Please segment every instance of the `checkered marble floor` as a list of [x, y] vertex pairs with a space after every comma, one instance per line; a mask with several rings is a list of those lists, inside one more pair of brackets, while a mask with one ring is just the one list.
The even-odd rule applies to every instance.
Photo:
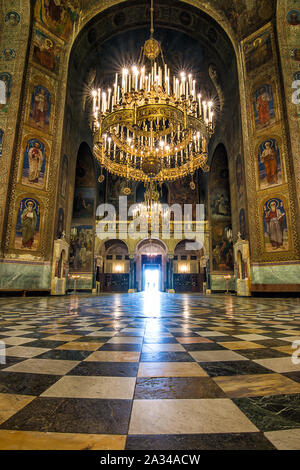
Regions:
[[96, 296], [80, 295], [61, 298], [0, 298], [0, 341], [5, 344], [6, 364], [0, 364], [0, 449], [79, 449], [118, 450], [263, 449], [300, 449], [300, 363], [292, 362], [293, 342], [298, 340], [300, 350], [300, 299], [240, 298], [223, 295], [210, 296], [158, 294], [120, 294]]

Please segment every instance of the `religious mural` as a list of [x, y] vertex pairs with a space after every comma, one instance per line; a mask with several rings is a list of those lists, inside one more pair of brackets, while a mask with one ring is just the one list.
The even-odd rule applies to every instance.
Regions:
[[76, 168], [75, 188], [73, 208], [73, 218], [79, 219], [80, 218], [93, 218], [94, 214], [95, 198], [95, 175], [94, 164], [90, 150], [87, 144], [82, 144], [79, 149]]
[[272, 17], [273, 9], [273, 0], [216, 0], [217, 7], [223, 7], [225, 14], [229, 20], [232, 27], [240, 36], [246, 36], [257, 30], [257, 26], [263, 24]]
[[260, 189], [264, 189], [276, 185], [281, 184], [283, 180], [282, 175], [282, 168], [281, 161], [280, 152], [277, 141], [274, 139], [269, 139], [266, 141], [262, 142], [259, 148], [258, 158], [259, 176], [259, 183]]
[[290, 57], [295, 61], [299, 62], [300, 60], [300, 49], [292, 49], [290, 52]]
[[76, 174], [75, 187], [95, 187], [95, 180], [94, 165], [91, 154], [88, 147], [83, 146], [79, 152], [79, 155], [77, 161], [76, 170]]
[[50, 118], [51, 110], [51, 95], [49, 91], [44, 87], [40, 85], [35, 86], [33, 91], [31, 100], [30, 117], [32, 124], [45, 131], [47, 131], [49, 127]]
[[283, 203], [280, 198], [273, 198], [266, 201], [263, 211], [264, 234], [265, 242], [265, 250], [268, 252], [272, 252], [275, 250], [288, 250], [289, 246], [288, 239], [287, 222], [286, 211]]
[[52, 72], [57, 72], [59, 64], [60, 58], [60, 47], [56, 45], [54, 41], [43, 33], [40, 30], [36, 29], [34, 39], [33, 60], [47, 69]]
[[15, 247], [16, 249], [37, 250], [39, 244], [40, 220], [40, 206], [39, 202], [35, 199], [31, 198], [24, 198], [20, 203], [19, 210], [17, 216]]
[[61, 239], [65, 230], [64, 227], [64, 212], [63, 208], [60, 208], [58, 212], [57, 228], [56, 233], [56, 237], [57, 239]]
[[[110, 203], [115, 204], [113, 203], [118, 204], [119, 202], [119, 197], [121, 196], [125, 196], [124, 191], [124, 189], [128, 187], [128, 183], [125, 178], [120, 178], [119, 176], [111, 174], [108, 174], [107, 195], [107, 201]], [[131, 194], [127, 195], [128, 201], [132, 200], [133, 203], [133, 193], [131, 190]]]
[[300, 23], [300, 12], [297, 10], [291, 10], [287, 15], [287, 21], [290, 25], [295, 26], [299, 25]]
[[0, 159], [2, 155], [3, 142], [4, 132], [1, 128], [0, 131]]
[[6, 14], [5, 19], [5, 23], [11, 26], [15, 26], [19, 24], [20, 20], [20, 16], [17, 12], [13, 11], [10, 11]]
[[212, 161], [210, 177], [209, 202], [210, 209], [212, 256], [212, 270], [218, 272], [233, 270], [233, 245], [231, 221], [231, 212], [230, 193], [229, 178], [228, 163], [226, 151], [223, 145], [219, 145], [216, 150]]
[[79, 0], [36, 0], [35, 15], [36, 19], [47, 26], [52, 31], [64, 39], [67, 39], [72, 31], [74, 22], [78, 19], [79, 13]]
[[242, 239], [246, 239], [247, 234], [246, 223], [246, 217], [245, 210], [243, 207], [240, 211], [239, 216], [239, 230], [241, 234]]
[[3, 51], [3, 56], [5, 61], [10, 61], [16, 58], [16, 51], [13, 49], [9, 48], [5, 48]]
[[240, 154], [239, 154], [236, 160], [236, 181], [238, 198], [242, 200], [244, 188], [244, 180], [243, 167], [242, 158]]
[[73, 218], [91, 218], [94, 216], [94, 212], [95, 188], [86, 188], [76, 187], [74, 196], [73, 213]]
[[68, 158], [65, 154], [63, 157], [62, 165], [61, 178], [61, 182], [60, 189], [61, 195], [64, 199], [66, 197], [68, 182]]
[[5, 72], [1, 73], [0, 74], [0, 111], [7, 112], [8, 112], [9, 98], [10, 98], [12, 82], [12, 77], [9, 73]]
[[212, 230], [212, 242], [213, 240], [212, 251], [213, 271], [232, 271], [234, 266], [233, 253], [233, 245], [232, 232], [231, 225], [224, 226], [221, 222], [213, 225]]
[[275, 121], [275, 116], [274, 101], [273, 97], [272, 88], [270, 85], [264, 85], [257, 90], [254, 94], [254, 104], [255, 124], [257, 129], [261, 129], [271, 124]]
[[70, 258], [69, 260], [70, 272], [91, 272], [93, 263], [93, 237], [94, 232], [92, 226], [84, 225], [78, 226], [73, 226], [71, 230], [70, 245]]
[[41, 189], [44, 188], [45, 183], [46, 155], [46, 151], [44, 143], [37, 139], [30, 139], [27, 143], [24, 154], [24, 158], [21, 182], [26, 185], [34, 186]]
[[[296, 106], [296, 115], [299, 116], [300, 116], [300, 99], [299, 86], [297, 86], [297, 91], [296, 89], [297, 95], [297, 100], [293, 100], [293, 102]], [[293, 81], [299, 81], [300, 84], [300, 71], [298, 72], [296, 72], [293, 76]], [[298, 104], [297, 102], [298, 100]]]
[[265, 32], [251, 40], [246, 42], [244, 47], [244, 51], [246, 60], [246, 68], [248, 73], [252, 72], [259, 67], [265, 64], [271, 60], [273, 56], [271, 36], [269, 32]]
[[198, 204], [198, 193], [197, 188], [192, 189], [190, 185], [191, 181], [191, 177], [185, 177], [170, 183], [170, 204], [177, 203], [182, 204]]

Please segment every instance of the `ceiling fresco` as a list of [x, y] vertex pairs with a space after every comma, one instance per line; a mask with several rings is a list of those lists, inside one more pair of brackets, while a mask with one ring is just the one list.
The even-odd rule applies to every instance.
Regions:
[[[275, 12], [276, 0], [198, 0], [200, 1], [193, 0], [194, 5], [199, 4], [199, 8], [203, 6], [209, 9], [212, 8], [219, 12], [227, 18], [238, 39], [242, 39], [249, 35], [262, 26], [274, 16]], [[83, 15], [88, 14], [89, 10], [96, 6], [99, 0], [81, 0], [81, 6]], [[172, 0], [172, 2], [168, 1], [163, 2], [163, 3], [186, 8], [184, 0]], [[125, 1], [124, 6], [130, 2]], [[184, 19], [184, 13], [181, 18]], [[121, 11], [120, 5], [118, 10]], [[120, 19], [122, 15], [120, 11]], [[185, 17], [188, 18], [188, 13]]]

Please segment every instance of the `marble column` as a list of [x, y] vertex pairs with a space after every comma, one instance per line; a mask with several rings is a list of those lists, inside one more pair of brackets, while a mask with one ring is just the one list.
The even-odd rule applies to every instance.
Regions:
[[169, 264], [168, 283], [168, 293], [175, 293], [174, 286], [174, 255], [169, 255]]
[[127, 292], [131, 293], [135, 292], [135, 267], [134, 256], [130, 256], [130, 262], [129, 279], [129, 291]]

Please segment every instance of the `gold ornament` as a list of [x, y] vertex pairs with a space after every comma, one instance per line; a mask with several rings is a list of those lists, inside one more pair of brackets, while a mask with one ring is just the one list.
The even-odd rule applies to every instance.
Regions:
[[160, 52], [160, 45], [158, 41], [153, 38], [151, 38], [145, 42], [144, 47], [144, 53], [146, 57], [150, 60], [155, 60], [158, 56]]

